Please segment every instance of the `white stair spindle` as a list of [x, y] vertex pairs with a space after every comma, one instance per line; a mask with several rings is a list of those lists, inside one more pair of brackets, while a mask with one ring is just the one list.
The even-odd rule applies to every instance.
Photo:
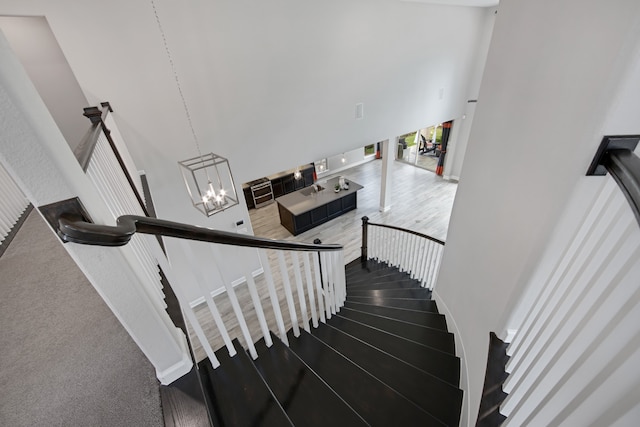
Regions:
[[269, 347], [272, 345], [272, 341], [271, 337], [260, 298], [258, 294], [256, 284], [253, 278], [251, 271], [245, 271], [245, 276], [247, 283], [249, 291], [263, 336], [265, 340], [265, 344]]
[[295, 305], [292, 293], [290, 281], [288, 271], [285, 260], [283, 251], [278, 251], [278, 258], [281, 274], [285, 296], [289, 311], [294, 335], [294, 336], [299, 338], [300, 332]]
[[312, 319], [312, 324], [314, 328], [318, 328], [318, 314], [316, 311], [315, 297], [314, 293], [313, 282], [311, 274], [311, 269], [309, 257], [309, 252], [304, 252], [302, 254], [305, 273], [305, 277], [306, 281], [311, 313]]
[[326, 298], [323, 298], [322, 279], [322, 274], [320, 271], [320, 259], [319, 261], [320, 253], [318, 252], [313, 252], [309, 255], [313, 258], [313, 271], [315, 276], [316, 290], [318, 297], [318, 312], [320, 316], [320, 320], [322, 323], [326, 323], [325, 316], [326, 312], [326, 319], [331, 319], [331, 312], [332, 311], [328, 310], [329, 306]]
[[[206, 285], [207, 281], [201, 270], [195, 268], [194, 273], [196, 276], [196, 281], [201, 294], [203, 294], [205, 301], [217, 327], [230, 356], [234, 356], [236, 352], [225, 325], [224, 324], [211, 295], [211, 293]], [[184, 252], [192, 259], [194, 255], [191, 247], [187, 244], [185, 240], [180, 240], [180, 244]]]
[[302, 282], [302, 278], [300, 270], [300, 261], [297, 252], [293, 251], [290, 253], [293, 267], [300, 308], [303, 323], [303, 327], [306, 332], [310, 332], [309, 321], [304, 290]]
[[288, 346], [288, 340], [281, 310], [269, 262], [268, 257], [264, 249], [258, 249], [259, 258], [263, 267], [265, 277], [267, 284], [270, 297], [280, 336], [281, 341]]

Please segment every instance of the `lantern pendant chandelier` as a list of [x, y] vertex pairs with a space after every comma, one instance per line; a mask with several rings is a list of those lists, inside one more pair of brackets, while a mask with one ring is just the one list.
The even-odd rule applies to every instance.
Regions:
[[203, 155], [200, 148], [198, 139], [193, 126], [192, 120], [180, 83], [156, 7], [155, 2], [151, 1], [156, 20], [164, 45], [186, 116], [196, 147], [198, 156], [178, 162], [193, 206], [208, 217], [238, 204], [238, 199], [228, 160], [221, 156], [211, 153]]

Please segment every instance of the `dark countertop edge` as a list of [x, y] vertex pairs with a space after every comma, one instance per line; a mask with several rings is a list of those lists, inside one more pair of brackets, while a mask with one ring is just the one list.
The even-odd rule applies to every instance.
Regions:
[[318, 207], [322, 206], [356, 192], [365, 187], [348, 179], [350, 189], [346, 190], [342, 190], [336, 194], [333, 189], [335, 185], [339, 180], [339, 176], [328, 180], [326, 183], [316, 183], [326, 188], [315, 196], [305, 196], [299, 192], [303, 190], [299, 190], [276, 198], [278, 204], [295, 216], [301, 215]]

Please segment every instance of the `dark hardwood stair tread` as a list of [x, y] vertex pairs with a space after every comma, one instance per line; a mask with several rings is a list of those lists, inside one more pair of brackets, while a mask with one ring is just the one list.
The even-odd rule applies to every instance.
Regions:
[[392, 425], [412, 426], [443, 425], [441, 422], [376, 378], [316, 338], [302, 330], [299, 338], [295, 338], [290, 331], [289, 336], [290, 348], [310, 367], [348, 404], [370, 425], [384, 427]]
[[374, 314], [358, 311], [344, 306], [340, 311], [340, 316], [357, 321], [412, 341], [420, 343], [447, 353], [455, 355], [455, 346], [454, 337], [451, 333], [423, 326], [421, 326]]
[[271, 426], [275, 427], [293, 425], [276, 399], [272, 394], [253, 364], [251, 360], [237, 340], [232, 340], [237, 353], [234, 357], [230, 357], [226, 348], [217, 351], [216, 355], [221, 363], [220, 367], [213, 369], [208, 358], [199, 364], [203, 386], [215, 426]]
[[386, 384], [433, 416], [450, 426], [458, 426], [462, 401], [462, 390], [439, 378], [423, 371], [393, 356], [326, 324], [321, 324], [318, 328], [312, 330], [312, 335]]
[[355, 412], [307, 366], [276, 337], [272, 333], [273, 341], [273, 346], [267, 349], [263, 338], [256, 343], [259, 357], [253, 362], [294, 425], [315, 426], [344, 425], [352, 426], [366, 425], [363, 419]]
[[355, 296], [377, 298], [385, 298], [389, 297], [394, 298], [414, 298], [418, 299], [422, 298], [427, 299], [431, 298], [431, 291], [427, 289], [380, 289], [363, 289], [351, 290], [347, 288], [347, 296]]
[[458, 388], [460, 376], [460, 360], [455, 356], [391, 334], [338, 315], [331, 318], [327, 323], [333, 327], [340, 330], [408, 363], [449, 383]]
[[369, 260], [363, 263], [359, 260], [354, 261], [345, 266], [345, 272], [348, 276], [360, 273], [366, 274], [378, 271], [389, 270], [395, 269], [397, 272], [397, 268], [390, 266], [387, 264]]
[[442, 314], [398, 308], [381, 306], [355, 302], [350, 301], [346, 301], [344, 307], [349, 308], [363, 312], [366, 312], [392, 318], [421, 326], [425, 326], [445, 331], [448, 331], [445, 317]]
[[476, 424], [476, 427], [498, 427], [502, 425], [507, 418], [507, 417], [503, 415], [497, 410], [495, 410], [480, 420], [480, 418]]
[[400, 279], [402, 280], [387, 281], [378, 281], [370, 280], [366, 282], [353, 285], [349, 283], [347, 286], [347, 293], [351, 290], [361, 290], [380, 289], [378, 290], [387, 289], [423, 289], [418, 282], [412, 279]]
[[434, 300], [426, 299], [395, 298], [385, 297], [374, 297], [353, 296], [347, 295], [347, 301], [362, 303], [373, 305], [407, 309], [419, 311], [437, 313], [437, 306]]
[[480, 407], [478, 412], [479, 414], [479, 419], [485, 418], [490, 415], [490, 413], [497, 409], [499, 410], [500, 406], [504, 401], [507, 398], [508, 394], [501, 389], [503, 388], [498, 388], [490, 393], [482, 397]]
[[347, 276], [347, 283], [351, 285], [358, 285], [373, 281], [382, 282], [389, 282], [405, 280], [413, 280], [407, 272], [400, 272], [395, 269], [381, 272], [366, 273], [368, 274], [363, 273], [353, 276]]

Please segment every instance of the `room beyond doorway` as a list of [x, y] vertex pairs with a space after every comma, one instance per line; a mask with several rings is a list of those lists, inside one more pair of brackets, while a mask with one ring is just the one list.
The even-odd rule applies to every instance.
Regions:
[[405, 134], [398, 137], [396, 152], [396, 159], [405, 163], [436, 173], [439, 159], [441, 155], [441, 148], [443, 129], [443, 123], [425, 128], [418, 131]]
[[360, 253], [361, 217], [367, 215], [372, 222], [395, 225], [429, 235], [441, 240], [446, 240], [450, 215], [457, 188], [457, 183], [446, 181], [430, 172], [404, 163], [396, 162], [393, 169], [392, 188], [392, 208], [386, 212], [379, 212], [381, 170], [382, 160], [373, 160], [339, 173], [346, 178], [365, 186], [359, 192], [357, 209], [349, 212], [335, 219], [294, 237], [280, 224], [277, 205], [272, 204], [259, 209], [250, 209], [249, 214], [255, 236], [301, 242], [313, 242], [317, 237], [324, 243], [335, 243], [343, 245], [345, 249], [345, 261], [350, 261], [358, 257]]

